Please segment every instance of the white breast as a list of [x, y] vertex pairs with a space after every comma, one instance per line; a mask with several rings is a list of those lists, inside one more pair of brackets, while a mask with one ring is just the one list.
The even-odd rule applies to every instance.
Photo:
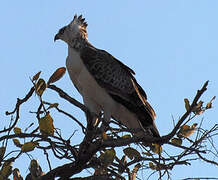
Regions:
[[83, 67], [83, 65], [80, 59], [79, 53], [72, 49], [68, 49], [68, 56], [66, 60], [66, 66], [70, 77], [75, 86], [79, 89], [80, 89], [77, 84], [78, 84], [77, 81], [79, 75]]
[[72, 49], [71, 49], [66, 60], [66, 66], [71, 79], [74, 84], [79, 90], [79, 91], [83, 97], [87, 97], [91, 98], [92, 97], [96, 102], [97, 103], [102, 105], [100, 106], [108, 105], [108, 103], [111, 104], [107, 101], [111, 101], [111, 97], [107, 94], [105, 90], [98, 85], [94, 78], [88, 71], [81, 59], [79, 53]]

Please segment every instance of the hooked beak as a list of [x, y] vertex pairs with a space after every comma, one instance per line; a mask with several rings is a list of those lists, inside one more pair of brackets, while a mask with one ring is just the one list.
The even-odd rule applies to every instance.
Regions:
[[54, 38], [54, 43], [55, 41], [60, 39], [59, 34], [56, 34]]

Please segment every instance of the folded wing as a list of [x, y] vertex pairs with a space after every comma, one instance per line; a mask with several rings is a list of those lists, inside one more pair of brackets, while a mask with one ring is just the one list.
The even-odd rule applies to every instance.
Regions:
[[155, 124], [154, 121], [156, 115], [153, 109], [147, 101], [147, 97], [146, 94], [142, 88], [137, 82], [133, 75], [134, 71], [115, 58], [104, 50], [100, 50], [93, 47], [86, 47], [81, 51], [80, 56], [85, 65], [88, 70], [92, 75], [100, 86], [105, 89], [108, 94], [117, 102], [121, 104], [127, 108], [131, 112], [135, 113], [143, 129], [144, 128], [150, 128], [153, 136], [158, 137], [160, 136]]

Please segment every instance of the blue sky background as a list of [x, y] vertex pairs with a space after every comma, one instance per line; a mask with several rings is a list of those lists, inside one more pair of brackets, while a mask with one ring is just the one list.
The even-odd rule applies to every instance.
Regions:
[[[156, 111], [157, 117], [156, 122], [161, 135], [165, 135], [173, 128], [172, 115], [176, 121], [185, 111], [183, 98], [192, 99], [196, 93], [206, 80], [210, 80], [209, 88], [202, 98], [205, 102], [218, 93], [218, 54], [218, 1], [214, 0], [209, 1], [197, 0], [187, 1], [177, 0], [133, 1], [129, 0], [123, 1], [77, 1], [59, 0], [47, 1], [42, 0], [34, 1], [9, 1], [1, 1], [0, 11], [1, 29], [0, 58], [1, 76], [0, 99], [0, 120], [4, 126], [10, 119], [3, 114], [7, 110], [12, 110], [18, 97], [23, 97], [32, 85], [29, 77], [41, 70], [43, 78], [47, 80], [56, 68], [65, 66], [65, 59], [67, 55], [67, 46], [62, 42], [53, 43], [53, 39], [58, 30], [70, 22], [75, 14], [83, 14], [88, 22], [89, 41], [95, 46], [106, 50], [135, 70], [137, 79], [148, 95], [148, 99]], [[172, 171], [172, 179], [179, 179], [187, 177], [218, 177], [218, 168], [199, 161], [188, 167], [181, 166]], [[36, 120], [34, 115], [27, 112], [35, 109], [39, 103], [37, 97], [33, 97], [30, 103], [24, 106], [21, 111], [22, 115], [19, 123], [20, 127], [26, 126]], [[70, 105], [60, 100], [55, 93], [50, 91], [45, 93], [45, 99], [54, 102], [61, 102], [62, 107], [75, 114], [77, 118], [84, 122], [84, 117], [82, 112]], [[193, 123], [205, 118], [204, 128], [211, 128], [217, 121], [217, 100], [215, 100], [213, 108], [197, 118]], [[72, 85], [67, 74], [56, 84], [76, 99], [81, 101], [81, 97]], [[63, 134], [67, 137], [73, 130], [78, 129], [71, 121], [55, 115], [55, 126], [64, 129]], [[26, 174], [28, 170], [29, 158], [24, 154], [21, 159], [13, 164], [21, 169], [22, 174]], [[33, 152], [33, 157], [38, 159], [43, 166], [44, 170], [47, 171], [47, 165], [44, 157]], [[81, 134], [79, 130], [73, 140], [78, 143]], [[57, 160], [51, 161], [54, 166], [62, 164]], [[217, 138], [214, 143], [218, 143]]]

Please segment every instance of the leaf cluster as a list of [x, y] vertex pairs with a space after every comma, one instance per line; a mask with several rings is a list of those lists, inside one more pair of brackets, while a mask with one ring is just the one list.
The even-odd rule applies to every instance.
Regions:
[[[139, 171], [149, 170], [151, 176], [157, 173], [160, 179], [170, 178], [171, 171], [177, 166], [186, 165], [190, 165], [193, 161], [202, 160], [207, 163], [218, 165], [216, 161], [209, 159], [207, 146], [203, 146], [206, 141], [213, 147], [209, 152], [214, 153], [218, 151], [212, 140], [217, 135], [218, 127], [217, 123], [212, 129], [204, 129], [202, 125], [205, 119], [197, 122], [196, 118], [208, 110], [212, 108], [212, 103], [215, 98], [215, 96], [204, 106], [200, 99], [202, 95], [207, 89], [208, 82], [206, 82], [200, 90], [199, 89], [191, 104], [187, 98], [184, 99], [186, 111], [177, 122], [171, 132], [161, 138], [143, 137], [136, 137], [130, 133], [133, 132], [112, 118], [109, 123], [104, 122], [103, 115], [92, 114], [86, 107], [61, 89], [53, 84], [62, 78], [66, 70], [64, 67], [60, 67], [51, 76], [47, 82], [41, 77], [41, 71], [34, 75], [31, 79], [33, 86], [23, 99], [18, 99], [14, 110], [5, 114], [12, 117], [8, 127], [1, 130], [0, 142], [2, 140], [2, 147], [0, 147], [0, 161], [1, 163], [0, 178], [7, 179], [13, 172], [13, 178], [22, 179], [18, 169], [13, 167], [12, 163], [20, 158], [24, 155], [30, 157], [29, 173], [25, 178], [53, 179], [57, 178], [64, 179], [76, 179], [73, 175], [77, 175], [85, 169], [91, 172], [87, 179], [123, 179], [136, 180]], [[70, 113], [60, 108], [59, 103], [52, 100], [46, 99], [43, 95], [45, 91], [54, 91], [63, 99], [86, 113], [86, 125], [82, 123]], [[82, 129], [77, 130], [82, 134], [81, 139], [79, 144], [75, 144], [73, 137], [76, 130], [66, 138], [61, 137], [63, 129], [59, 129], [54, 126], [54, 121], [58, 121], [53, 114], [57, 113], [72, 120], [72, 126], [76, 124]], [[18, 122], [21, 120], [20, 107], [31, 99], [35, 91], [37, 96], [40, 103], [37, 109], [33, 109], [30, 113], [35, 114], [35, 119], [26, 127], [18, 127]], [[31, 157], [31, 153], [37, 149], [42, 152], [46, 159], [50, 170], [44, 174], [38, 161]], [[60, 161], [64, 160], [70, 162], [58, 167], [52, 167], [53, 160], [48, 157], [51, 153]], [[8, 152], [7, 150], [9, 140], [14, 143], [14, 151]], [[92, 123], [97, 117], [100, 121], [94, 125]], [[168, 153], [169, 148], [174, 150]], [[103, 123], [107, 128], [102, 128]]]

